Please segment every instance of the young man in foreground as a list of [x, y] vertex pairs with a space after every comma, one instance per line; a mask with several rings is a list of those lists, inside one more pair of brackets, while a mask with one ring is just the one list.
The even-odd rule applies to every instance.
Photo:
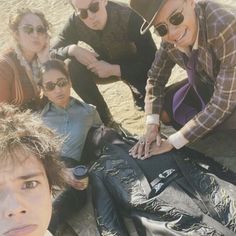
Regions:
[[52, 208], [52, 194], [55, 191], [54, 186], [62, 187], [64, 182], [63, 177], [63, 168], [58, 159], [59, 142], [56, 138], [52, 131], [45, 127], [37, 116], [33, 115], [28, 112], [22, 112], [10, 105], [0, 105], [0, 157], [1, 161], [0, 172], [0, 235], [9, 236], [47, 236], [51, 235], [47, 230], [51, 216]]

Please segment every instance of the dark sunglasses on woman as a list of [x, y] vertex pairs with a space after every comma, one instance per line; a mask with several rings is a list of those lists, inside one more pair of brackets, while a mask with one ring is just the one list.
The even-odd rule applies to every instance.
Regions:
[[94, 2], [90, 3], [87, 9], [81, 9], [77, 10], [77, 13], [81, 19], [85, 20], [88, 16], [88, 11], [92, 12], [90, 13], [94, 13], [98, 12], [99, 8], [99, 2]]
[[46, 91], [53, 91], [56, 87], [57, 86], [60, 88], [62, 88], [68, 85], [69, 84], [69, 80], [64, 78], [60, 78], [62, 79], [58, 79], [58, 81], [56, 83], [52, 82], [48, 82], [42, 85], [43, 89]]
[[47, 30], [44, 26], [39, 25], [35, 27], [32, 25], [27, 25], [29, 24], [22, 26], [21, 28], [24, 33], [28, 34], [32, 34], [34, 31], [39, 34], [46, 34]]
[[[183, 9], [181, 11], [176, 13], [169, 17], [169, 23], [175, 26], [177, 26], [181, 24], [184, 20]], [[161, 23], [159, 24], [154, 26], [155, 32], [158, 36], [163, 37], [168, 34], [168, 27], [167, 23]]]

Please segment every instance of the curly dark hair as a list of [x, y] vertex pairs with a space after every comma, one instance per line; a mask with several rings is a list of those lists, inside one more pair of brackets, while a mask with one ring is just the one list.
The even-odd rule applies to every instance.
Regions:
[[5, 161], [10, 161], [14, 164], [18, 161], [19, 153], [25, 154], [26, 158], [30, 154], [41, 162], [44, 167], [52, 193], [55, 194], [55, 190], [59, 188], [59, 189], [64, 187], [64, 167], [62, 163], [59, 158], [59, 154], [61, 142], [60, 138], [56, 136], [54, 132], [44, 125], [39, 115], [33, 113], [29, 110], [22, 112], [16, 107], [12, 105], [0, 103], [0, 152], [1, 164]]
[[45, 73], [51, 70], [55, 70], [60, 71], [69, 81], [70, 79], [70, 78], [68, 70], [66, 65], [63, 61], [55, 59], [50, 59], [41, 65], [40, 74], [40, 78], [38, 84], [41, 88], [42, 87], [43, 81], [43, 77], [44, 73]]

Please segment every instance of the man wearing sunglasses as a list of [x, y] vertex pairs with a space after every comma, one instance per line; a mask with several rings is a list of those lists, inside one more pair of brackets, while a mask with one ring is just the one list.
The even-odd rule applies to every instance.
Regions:
[[[164, 153], [174, 148], [178, 149], [191, 142], [194, 148], [204, 151], [209, 155], [217, 158], [235, 156], [236, 152], [235, 144], [236, 132], [236, 77], [236, 8], [223, 6], [212, 1], [174, 0], [130, 0], [130, 6], [143, 17], [144, 22], [140, 30], [142, 35], [152, 25], [157, 35], [161, 37], [162, 41], [160, 48], [156, 55], [155, 60], [149, 72], [146, 90], [145, 111], [147, 116], [146, 123], [146, 134], [130, 151], [131, 156], [141, 159], [147, 158], [154, 153]], [[172, 69], [176, 64], [185, 69], [189, 78], [165, 88], [170, 77]], [[161, 140], [159, 119], [166, 124], [174, 126], [178, 131], [170, 136], [165, 140]], [[150, 144], [156, 140], [156, 147], [151, 151]]]
[[[132, 11], [127, 5], [105, 0], [71, 0], [70, 2], [74, 10], [74, 12], [61, 32], [57, 41], [53, 47], [52, 56], [63, 60], [70, 58], [69, 70], [73, 88], [85, 102], [95, 105], [103, 122], [108, 126], [111, 120], [111, 116], [105, 100], [99, 91], [96, 83], [104, 83], [113, 82], [121, 79], [129, 86], [132, 92], [135, 103], [139, 109], [144, 109], [144, 100], [145, 88], [147, 77], [147, 72], [150, 67], [155, 55], [156, 47], [152, 39], [150, 32], [140, 35], [139, 30], [142, 23], [142, 18]], [[84, 42], [94, 50], [92, 51], [78, 45], [78, 42]]]

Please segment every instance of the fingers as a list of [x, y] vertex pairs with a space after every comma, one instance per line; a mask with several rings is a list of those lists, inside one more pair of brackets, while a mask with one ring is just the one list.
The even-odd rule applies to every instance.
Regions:
[[142, 159], [144, 158], [144, 152], [145, 144], [145, 140], [143, 137], [130, 149], [129, 153], [133, 158]]
[[129, 151], [129, 155], [130, 155], [134, 158], [138, 157], [137, 156], [137, 154], [139, 146], [139, 142], [137, 142]]
[[97, 71], [97, 67], [99, 66], [99, 61], [92, 61], [87, 65], [87, 69], [93, 71], [93, 73], [96, 69]]
[[136, 157], [138, 159], [143, 159], [144, 152], [145, 148], [145, 140], [146, 139], [142, 138], [139, 140], [138, 151]]
[[150, 142], [147, 138], [145, 145], [145, 154], [144, 155], [145, 159], [149, 157], [150, 155]]
[[156, 142], [157, 146], [160, 146], [162, 141], [161, 136], [158, 134], [156, 137]]
[[76, 178], [73, 182], [73, 185], [72, 185], [75, 189], [80, 190], [85, 190], [88, 186], [88, 178], [81, 180], [76, 180]]

